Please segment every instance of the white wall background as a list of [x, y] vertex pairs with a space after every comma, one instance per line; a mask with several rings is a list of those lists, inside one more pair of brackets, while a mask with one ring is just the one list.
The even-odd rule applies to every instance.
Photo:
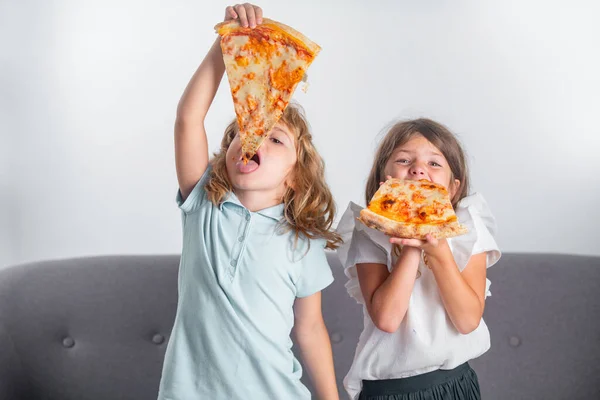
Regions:
[[[600, 26], [595, 20], [600, 13], [600, 3], [593, 1], [405, 1], [321, 0], [289, 1], [263, 0], [265, 15], [294, 26], [324, 47], [309, 72], [310, 86], [307, 95], [299, 91], [294, 97], [305, 106], [320, 150], [328, 165], [328, 177], [341, 213], [350, 199], [362, 202], [364, 185], [380, 131], [395, 118], [429, 116], [446, 124], [459, 135], [469, 153], [474, 189], [484, 193], [497, 217], [500, 229], [498, 239], [504, 251], [600, 254], [596, 236], [600, 217]], [[177, 253], [181, 248], [180, 217], [174, 201], [176, 189], [172, 133], [176, 103], [190, 77], [214, 39], [213, 26], [222, 19], [225, 1], [91, 0], [0, 0], [0, 266], [42, 259], [101, 254], [148, 253]], [[226, 80], [206, 121], [211, 147], [216, 148], [226, 124], [234, 114]]]

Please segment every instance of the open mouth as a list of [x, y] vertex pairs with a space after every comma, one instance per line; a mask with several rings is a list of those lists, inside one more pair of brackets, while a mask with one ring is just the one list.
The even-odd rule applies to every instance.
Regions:
[[246, 157], [250, 154], [245, 155], [247, 156], [242, 156], [236, 164], [236, 166], [240, 172], [245, 174], [253, 172], [259, 168], [260, 162], [260, 157], [258, 154], [254, 154], [251, 158]]
[[251, 157], [250, 158], [248, 152], [247, 154], [240, 157], [240, 161], [242, 161], [246, 160], [246, 164], [251, 161], [255, 162], [258, 165], [260, 165], [260, 158], [257, 152], [256, 154], [255, 154]]

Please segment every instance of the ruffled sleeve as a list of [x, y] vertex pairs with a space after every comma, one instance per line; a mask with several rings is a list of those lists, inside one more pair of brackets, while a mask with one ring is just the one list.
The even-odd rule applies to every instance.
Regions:
[[[459, 222], [467, 227], [469, 231], [467, 234], [450, 239], [450, 243], [455, 261], [460, 271], [465, 268], [471, 256], [480, 253], [487, 252], [487, 266], [488, 268], [495, 264], [501, 257], [501, 253], [495, 240], [496, 228], [497, 230], [495, 219], [482, 195], [477, 192], [461, 200], [455, 210]], [[486, 297], [490, 295], [489, 287], [491, 282], [487, 279], [486, 290]]]
[[[389, 269], [392, 264], [391, 253], [391, 245], [387, 236], [381, 232], [368, 227], [357, 220], [363, 207], [351, 202], [342, 217], [338, 225], [337, 230], [345, 242], [337, 249], [337, 255], [346, 275], [349, 279], [345, 286], [350, 296], [360, 303], [364, 303], [357, 275], [356, 264], [363, 263], [374, 263], [385, 264]], [[487, 268], [493, 265], [501, 258], [501, 253], [495, 240], [496, 228], [495, 219], [482, 195], [477, 193], [464, 198], [458, 205], [455, 211], [460, 223], [468, 227], [468, 233], [448, 240], [455, 260], [460, 272], [464, 269], [472, 255], [487, 252]], [[486, 297], [491, 295], [489, 288], [491, 283], [487, 278], [486, 283]]]
[[363, 207], [351, 202], [342, 217], [337, 228], [337, 232], [341, 235], [344, 242], [337, 250], [337, 255], [344, 270], [345, 274], [349, 280], [345, 285], [349, 295], [355, 299], [358, 303], [364, 304], [364, 300], [361, 292], [356, 269], [356, 264], [365, 263], [372, 263], [383, 264], [389, 267], [391, 263], [390, 255], [391, 245], [387, 236], [381, 232], [367, 227], [357, 220]]

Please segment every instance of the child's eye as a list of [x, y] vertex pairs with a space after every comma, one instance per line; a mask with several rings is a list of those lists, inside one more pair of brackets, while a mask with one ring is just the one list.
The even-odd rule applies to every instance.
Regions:
[[276, 138], [272, 137], [271, 140], [273, 142], [276, 144], [282, 144], [282, 142]]
[[405, 159], [399, 159], [395, 161], [397, 162], [396, 163], [405, 165], [409, 163], [409, 160]]
[[435, 167], [440, 167], [442, 166], [438, 163], [434, 161], [433, 161], [429, 163], [431, 164], [430, 165], [434, 166]]

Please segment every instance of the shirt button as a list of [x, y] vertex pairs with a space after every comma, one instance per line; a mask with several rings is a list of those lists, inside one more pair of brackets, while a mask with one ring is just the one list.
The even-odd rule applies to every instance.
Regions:
[[231, 261], [230, 264], [231, 266], [235, 267], [237, 263], [237, 260], [235, 259]]
[[248, 213], [246, 216], [246, 221], [249, 221], [251, 217]]
[[244, 236], [240, 236], [238, 239], [239, 242], [243, 242], [244, 238]]

